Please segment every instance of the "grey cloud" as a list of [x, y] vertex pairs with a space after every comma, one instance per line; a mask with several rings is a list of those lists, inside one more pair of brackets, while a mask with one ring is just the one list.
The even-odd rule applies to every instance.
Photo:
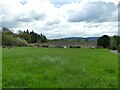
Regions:
[[[82, 10], [78, 8], [75, 12], [73, 8], [73, 11], [66, 12], [65, 11], [65, 16], [67, 12], [68, 14], [68, 21], [70, 22], [66, 22], [67, 15], [65, 18], [65, 23], [63, 19], [63, 23], [62, 24], [62, 20], [56, 19], [56, 16], [53, 21], [52, 19], [48, 17], [47, 19], [47, 15], [38, 11], [31, 10], [31, 12], [26, 12], [18, 14], [16, 10], [16, 12], [12, 14], [10, 10], [8, 9], [3, 10], [3, 15], [5, 16], [5, 20], [2, 21], [2, 26], [10, 28], [14, 28], [17, 30], [18, 28], [22, 28], [22, 29], [26, 28], [30, 28], [32, 31], [32, 29], [39, 33], [43, 33], [49, 38], [56, 38], [70, 36], [97, 36], [101, 35], [105, 33], [107, 33], [111, 34], [117, 31], [117, 29], [118, 29], [116, 24], [115, 23], [116, 26], [112, 26], [115, 24], [107, 24], [106, 23], [102, 24], [103, 22], [107, 22], [112, 23], [108, 21], [115, 21], [117, 13], [115, 14], [114, 15], [114, 11], [116, 11], [117, 7], [118, 6], [112, 3], [108, 3], [100, 2], [98, 3], [89, 3], [84, 6]], [[85, 24], [81, 24], [81, 22], [85, 22]], [[99, 24], [94, 23], [94, 22], [98, 22]], [[110, 18], [112, 14], [112, 18], [110, 20]], [[82, 26], [80, 27], [75, 27], [77, 26]], [[113, 30], [114, 31], [109, 31], [109, 30]], [[38, 21], [42, 21], [43, 22], [40, 22]], [[63, 17], [64, 15], [63, 16], [60, 17]], [[94, 32], [93, 30], [94, 28]], [[75, 23], [76, 22], [78, 23]], [[93, 24], [90, 24], [91, 23]]]
[[49, 21], [45, 24], [49, 25], [53, 25], [58, 24], [61, 22], [58, 20], [52, 20], [54, 21]]
[[31, 22], [33, 20], [29, 18], [19, 18], [17, 19], [16, 20], [16, 21], [21, 22]]
[[51, 38], [55, 38], [68, 37], [73, 37], [71, 36], [75, 37], [76, 36], [81, 37], [79, 36], [84, 37], [88, 37], [93, 36], [91, 37], [95, 36], [98, 37], [96, 36], [101, 36], [105, 34], [108, 35], [117, 35], [118, 30], [116, 29], [118, 29], [117, 24], [117, 22], [103, 22], [95, 23], [89, 22], [91, 23], [86, 23], [82, 25], [82, 24], [79, 23], [78, 25], [81, 25], [81, 27], [73, 29], [70, 27], [74, 26], [73, 24], [69, 25], [67, 25], [67, 27], [62, 26], [58, 26], [55, 28], [56, 27], [51, 27], [51, 29], [42, 31], [43, 32], [45, 33], [47, 37], [51, 39]]
[[[109, 21], [109, 19], [113, 12], [117, 9], [117, 5], [116, 5], [113, 3], [98, 2], [91, 2], [87, 4], [86, 5], [83, 9], [82, 11], [75, 11], [71, 13], [67, 13], [69, 14], [68, 17], [69, 15], [68, 21], [71, 22], [79, 22], [83, 21], [90, 22], [102, 22]], [[114, 19], [116, 18], [112, 19], [111, 21], [116, 21]]]
[[118, 7], [118, 21], [120, 21], [120, 2], [119, 0]]
[[44, 13], [42, 13], [40, 14], [32, 10], [31, 12], [26, 15], [22, 14], [24, 15], [19, 17], [19, 15], [17, 19], [16, 17], [16, 21], [21, 22], [30, 22], [35, 21], [44, 20], [46, 16]]
[[13, 28], [15, 28], [19, 26], [19, 23], [14, 21], [2, 21], [2, 27]]
[[44, 18], [48, 16], [43, 13], [40, 14], [36, 12], [33, 10], [30, 12], [31, 18], [32, 18], [37, 21], [37, 20], [41, 20], [46, 19]]
[[23, 5], [27, 4], [27, 2], [25, 1], [21, 1], [23, 2], [19, 2]]

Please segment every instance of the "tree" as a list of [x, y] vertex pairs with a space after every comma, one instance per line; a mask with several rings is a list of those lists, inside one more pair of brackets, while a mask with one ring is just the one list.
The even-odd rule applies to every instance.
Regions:
[[14, 33], [7, 28], [3, 27], [5, 28], [2, 28], [2, 33], [1, 31], [2, 35], [2, 45], [5, 46], [26, 46], [27, 44], [26, 40], [22, 39], [19, 37]]
[[120, 43], [118, 46], [118, 51], [120, 54]]
[[88, 38], [85, 38], [85, 41], [88, 42]]
[[37, 37], [38, 34], [33, 31], [31, 32], [30, 33], [31, 39], [31, 43], [36, 43], [38, 38]]
[[116, 42], [117, 46], [120, 44], [120, 36], [113, 36], [114, 41]]
[[41, 42], [42, 43], [47, 42], [47, 39], [45, 35], [41, 34], [40, 35], [36, 33], [33, 31], [31, 33], [30, 31], [31, 39], [31, 43], [37, 43]]
[[2, 45], [5, 46], [13, 46], [15, 41], [14, 42], [14, 37], [12, 35], [2, 34]]
[[114, 37], [115, 36], [111, 37], [110, 48], [110, 49], [115, 50], [117, 50], [117, 42], [114, 38]]
[[45, 35], [42, 35], [42, 40], [41, 41], [42, 43], [47, 42], [47, 39]]
[[13, 34], [13, 32], [9, 29], [5, 27], [2, 27], [2, 33], [9, 34]]
[[27, 41], [18, 37], [15, 39], [15, 45], [18, 46], [27, 46], [29, 44], [26, 42]]
[[29, 33], [29, 30], [27, 29], [26, 33], [30, 34]]
[[30, 34], [24, 31], [25, 32], [23, 32], [19, 34], [18, 33], [18, 37], [19, 37], [25, 40], [29, 43], [31, 43], [31, 38]]
[[102, 47], [106, 48], [110, 47], [110, 37], [106, 35], [104, 35], [97, 40], [97, 44], [98, 46], [102, 46]]
[[115, 36], [111, 37], [110, 49], [115, 50], [117, 50], [117, 48], [120, 43], [120, 36]]
[[47, 40], [46, 36], [42, 34], [40, 35], [34, 32], [35, 31], [29, 32], [28, 28], [26, 31], [22, 31], [20, 30], [19, 29], [18, 34], [13, 33], [10, 29], [3, 27], [2, 30], [1, 34], [2, 32], [2, 41], [3, 45], [8, 46], [23, 46], [28, 44], [29, 43], [37, 43], [41, 42], [42, 43], [47, 42]]

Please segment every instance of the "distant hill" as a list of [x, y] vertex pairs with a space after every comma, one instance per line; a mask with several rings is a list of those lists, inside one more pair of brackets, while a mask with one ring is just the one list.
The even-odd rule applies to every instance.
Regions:
[[60, 39], [65, 40], [87, 40], [85, 39], [90, 40], [97, 41], [99, 37], [89, 37], [85, 38], [81, 37], [68, 37], [64, 38], [60, 38]]

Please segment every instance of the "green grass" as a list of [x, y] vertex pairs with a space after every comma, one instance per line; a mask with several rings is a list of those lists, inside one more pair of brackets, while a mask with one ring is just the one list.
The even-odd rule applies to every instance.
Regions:
[[0, 90], [2, 87], [2, 48], [0, 48]]
[[3, 88], [12, 88], [16, 87], [25, 88], [74, 88], [113, 88], [118, 87], [118, 56], [114, 54], [111, 53], [110, 50], [104, 49], [73, 49], [53, 48], [35, 48], [27, 47], [29, 48], [22, 47], [20, 48], [15, 48], [9, 49], [7, 48], [3, 49], [2, 66], [3, 70], [2, 75], [3, 75], [2, 80], [3, 80], [2, 85]]

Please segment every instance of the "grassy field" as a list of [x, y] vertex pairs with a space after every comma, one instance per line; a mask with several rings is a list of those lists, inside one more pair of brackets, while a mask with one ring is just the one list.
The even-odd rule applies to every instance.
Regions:
[[30, 47], [26, 48], [24, 47], [20, 47], [22, 48], [15, 48], [9, 49], [7, 48], [3, 49], [2, 66], [3, 70], [2, 75], [3, 75], [2, 79], [3, 79], [2, 87], [5, 88], [12, 88], [16, 87], [29, 88], [55, 88], [109, 88], [113, 88], [118, 87], [118, 59], [117, 55], [111, 53], [110, 50], [104, 49], [78, 49], [50, 48], [34, 48]]
[[2, 87], [2, 48], [0, 48], [0, 90]]

